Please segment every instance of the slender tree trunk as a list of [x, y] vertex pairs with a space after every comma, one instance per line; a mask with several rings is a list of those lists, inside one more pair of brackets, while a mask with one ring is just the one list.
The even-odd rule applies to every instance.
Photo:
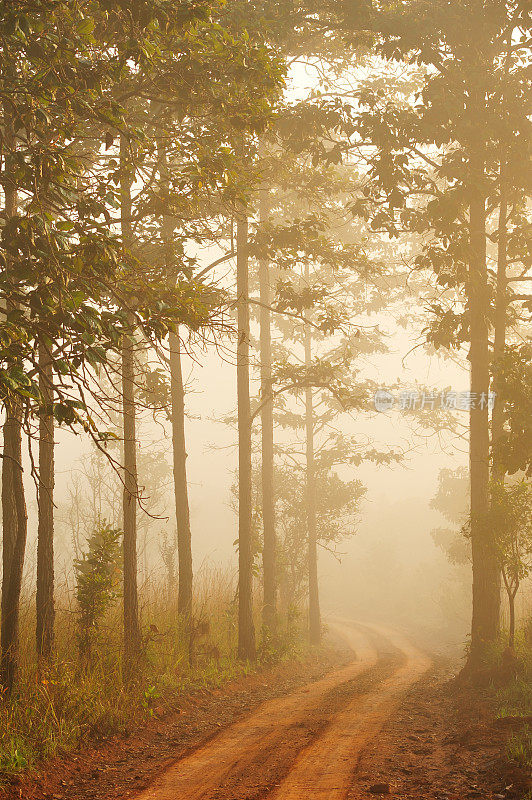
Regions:
[[14, 688], [18, 663], [20, 598], [21, 592], [27, 534], [27, 516], [23, 480], [22, 457], [22, 404], [15, 398], [6, 403], [6, 419], [4, 425], [4, 447], [2, 493], [4, 546], [3, 551], [4, 560], [3, 565], [1, 640], [2, 655], [0, 669], [0, 683], [8, 696]]
[[[2, 491], [3, 557], [3, 571], [0, 632], [1, 657], [0, 666], [0, 683], [6, 694], [10, 696], [15, 683], [18, 660], [20, 599], [27, 533], [27, 518], [23, 480], [22, 455], [22, 432], [23, 406], [19, 398], [15, 396], [7, 399], [5, 403], [5, 420], [3, 430]], [[7, 223], [16, 215], [18, 206], [17, 187], [14, 178], [14, 157], [16, 145], [11, 110], [8, 104], [4, 104], [4, 144], [5, 148], [4, 183], [5, 216]], [[14, 305], [8, 301], [6, 312], [15, 310]], [[5, 268], [10, 272], [12, 265], [8, 263]]]
[[509, 647], [513, 650], [515, 646], [515, 601], [516, 593], [512, 591], [508, 594], [509, 600]]
[[2, 525], [3, 529], [2, 548], [2, 586], [1, 609], [1, 643], [2, 651], [1, 674], [2, 686], [6, 688], [8, 649], [8, 640], [12, 637], [8, 633], [10, 610], [8, 603], [8, 588], [10, 584], [14, 550], [17, 537], [17, 517], [14, 496], [13, 473], [18, 466], [13, 460], [16, 456], [17, 447], [16, 440], [18, 433], [18, 426], [17, 417], [12, 401], [6, 405], [5, 413], [6, 415], [3, 427], [2, 491]]
[[509, 616], [508, 648], [513, 653], [515, 645], [515, 600], [519, 587], [519, 581], [508, 578], [503, 568], [501, 571], [505, 589], [508, 600]]
[[489, 388], [489, 299], [486, 244], [486, 226], [484, 152], [480, 145], [472, 149], [471, 166], [470, 212], [470, 255], [467, 293], [470, 319], [470, 337], [471, 393], [477, 402], [470, 412], [471, 533], [473, 578], [473, 605], [470, 658], [469, 665], [475, 667], [483, 661], [486, 646], [496, 638], [498, 633], [500, 597], [499, 586], [499, 570], [492, 532], [488, 524], [489, 498], [489, 424], [487, 403], [480, 404], [479, 399], [483, 396], [487, 399]]
[[[274, 432], [272, 383], [271, 314], [270, 310], [271, 296], [269, 265], [266, 259], [260, 259], [259, 266], [260, 301], [260, 365], [261, 387], [261, 434], [262, 444], [261, 451], [262, 461], [261, 468], [262, 490], [263, 538], [263, 583], [264, 587], [263, 626], [266, 636], [274, 632], [276, 617], [276, 548], [274, 481]], [[264, 195], [262, 195], [259, 209], [261, 221], [266, 221], [267, 211]]]
[[253, 562], [252, 539], [252, 424], [250, 400], [250, 365], [249, 360], [250, 340], [249, 287], [248, 230], [248, 220], [246, 214], [240, 214], [237, 221], [237, 310], [238, 314], [237, 381], [239, 464], [238, 486], [239, 506], [239, 576], [238, 580], [239, 610], [238, 655], [242, 660], [253, 660], [256, 655], [256, 648], [252, 601], [252, 574]]
[[[507, 293], [507, 248], [508, 244], [507, 225], [508, 204], [507, 195], [507, 188], [505, 178], [506, 166], [502, 155], [500, 169], [500, 200], [498, 230], [498, 247], [496, 293], [493, 361], [498, 362], [504, 355], [506, 345]], [[500, 487], [504, 487], [506, 472], [503, 461], [500, 456], [499, 449], [500, 442], [504, 435], [504, 407], [502, 401], [502, 388], [499, 380], [495, 377], [492, 384], [495, 397], [495, 402], [492, 413], [491, 430], [492, 478]], [[491, 535], [495, 541], [500, 532], [493, 528]], [[513, 602], [509, 593], [510, 611], [511, 618], [513, 611]], [[499, 571], [498, 578], [498, 592], [500, 598], [501, 584]], [[509, 645], [513, 648], [513, 635]]]
[[[187, 460], [185, 422], [185, 395], [182, 372], [181, 349], [179, 330], [169, 335], [171, 395], [171, 412], [173, 456], [174, 491], [176, 514], [178, 562], [178, 613], [184, 621], [189, 631], [193, 606], [193, 570], [192, 547], [186, 460]], [[166, 264], [169, 279], [175, 282], [177, 278], [174, 264], [172, 238], [174, 227], [171, 219], [167, 214], [163, 216], [162, 230]], [[167, 192], [169, 187], [169, 175], [167, 153], [164, 142], [158, 141], [158, 150], [160, 175], [164, 191]]]
[[136, 419], [134, 389], [135, 374], [134, 369], [134, 346], [129, 338], [123, 343], [122, 350], [123, 431], [124, 483], [123, 496], [123, 579], [124, 631], [124, 649], [126, 665], [128, 668], [139, 658], [141, 640], [138, 607], [137, 566], [137, 521], [136, 508], [138, 492], [138, 483], [136, 457]]
[[[124, 651], [126, 670], [130, 669], [140, 654], [141, 640], [138, 607], [137, 566], [137, 518], [136, 509], [138, 493], [138, 484], [136, 450], [136, 422], [134, 340], [132, 334], [125, 336], [122, 346], [122, 393], [123, 415], [123, 455], [124, 477], [123, 500], [123, 600], [124, 622]], [[131, 200], [132, 177], [128, 165], [128, 145], [123, 135], [120, 142], [121, 160], [121, 222], [123, 246], [126, 253], [130, 251], [133, 239], [131, 220], [132, 209]], [[134, 321], [131, 313], [129, 317], [132, 326]]]
[[39, 342], [39, 364], [40, 368], [39, 383], [43, 406], [39, 422], [39, 464], [38, 509], [37, 576], [36, 611], [36, 647], [38, 656], [45, 659], [50, 659], [53, 647], [55, 610], [54, 605], [54, 504], [53, 500], [54, 484], [54, 428], [53, 405], [53, 372], [51, 358], [45, 343]]
[[[493, 356], [495, 363], [504, 356], [506, 342], [507, 292], [507, 216], [508, 212], [507, 189], [505, 181], [505, 165], [501, 157], [500, 178], [501, 186], [498, 231], [498, 253], [495, 320]], [[504, 434], [504, 411], [502, 402], [498, 401], [497, 395], [501, 395], [499, 383], [495, 379], [492, 386], [496, 397], [492, 415], [492, 445], [493, 473], [495, 480], [504, 481], [505, 471], [498, 454], [498, 444]]]
[[[319, 645], [321, 638], [321, 629], [317, 556], [317, 526], [314, 439], [314, 423], [313, 392], [310, 386], [305, 389], [306, 464], [306, 493], [308, 540], [308, 577], [309, 599], [309, 638], [312, 645]], [[312, 338], [310, 325], [306, 324], [304, 337], [305, 355], [305, 367], [310, 368], [312, 361]], [[307, 266], [306, 273], [306, 278], [309, 283], [309, 271]]]
[[[504, 142], [500, 140], [500, 162], [499, 173], [500, 195], [498, 226], [497, 261], [497, 267], [493, 361], [497, 362], [504, 356], [506, 345], [508, 297], [507, 267], [508, 263], [508, 157]], [[498, 446], [504, 434], [504, 408], [501, 400], [502, 392], [499, 380], [493, 379], [493, 390], [495, 394], [495, 402], [492, 414], [491, 434], [493, 479], [503, 485], [506, 472], [498, 451]], [[506, 77], [508, 76], [511, 62], [512, 37], [510, 32], [508, 36], [505, 66]], [[503, 91], [502, 104], [506, 106], [506, 93]]]
[[173, 465], [175, 499], [177, 526], [178, 558], [178, 612], [188, 625], [192, 611], [193, 587], [193, 564], [186, 461], [187, 457], [185, 431], [185, 408], [179, 333], [170, 333], [170, 361], [172, 417]]
[[[8, 598], [14, 549], [17, 537], [17, 517], [14, 496], [13, 474], [18, 465], [13, 461], [17, 453], [16, 437], [20, 435], [15, 404], [13, 400], [5, 405], [5, 420], [3, 428], [2, 493], [2, 523], [3, 529], [2, 554], [1, 640], [2, 654], [1, 666], [1, 675], [2, 687], [11, 691], [12, 687], [15, 661], [11, 665], [12, 658], [16, 655], [13, 651], [13, 633], [9, 630], [12, 617], [8, 602]], [[11, 181], [12, 165], [12, 157], [14, 149], [14, 134], [9, 105], [4, 104], [3, 110], [5, 135], [5, 150], [3, 174], [5, 191], [5, 213], [7, 220], [17, 212], [17, 198], [16, 185]], [[5, 311], [8, 312], [13, 309], [13, 305], [8, 301]]]

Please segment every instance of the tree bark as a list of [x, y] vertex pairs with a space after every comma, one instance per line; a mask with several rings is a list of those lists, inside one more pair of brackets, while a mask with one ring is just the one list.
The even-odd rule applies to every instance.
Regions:
[[[307, 514], [308, 550], [309, 629], [309, 637], [311, 645], [319, 645], [321, 638], [321, 629], [317, 559], [317, 524], [316, 501], [315, 457], [314, 448], [314, 423], [313, 392], [310, 386], [305, 389], [306, 464], [306, 492]], [[305, 366], [310, 369], [312, 362], [312, 338], [310, 325], [306, 324], [304, 336], [305, 358]], [[306, 271], [306, 278], [309, 283], [309, 271], [307, 266]]]
[[138, 485], [136, 455], [136, 418], [134, 388], [134, 347], [130, 338], [123, 342], [122, 351], [123, 432], [124, 485], [123, 492], [123, 593], [124, 627], [124, 650], [126, 667], [130, 668], [139, 657], [141, 641], [138, 608], [137, 566], [137, 521], [136, 508], [138, 493]]
[[[276, 615], [276, 543], [274, 481], [274, 433], [272, 380], [271, 314], [270, 310], [271, 296], [269, 265], [266, 259], [259, 259], [260, 311], [260, 366], [261, 388], [261, 459], [263, 538], [263, 584], [264, 588], [263, 611], [263, 627], [266, 637], [275, 631]], [[261, 222], [265, 221], [267, 212], [265, 199], [262, 195], [259, 210]]]
[[250, 365], [249, 361], [250, 343], [248, 227], [248, 217], [241, 213], [237, 220], [237, 333], [238, 337], [237, 352], [237, 394], [238, 416], [239, 470], [238, 476], [239, 518], [238, 530], [239, 556], [238, 595], [239, 603], [238, 656], [243, 660], [253, 660], [256, 655], [256, 648], [252, 601], [253, 560], [252, 541], [252, 423], [250, 399]]
[[23, 479], [22, 456], [22, 403], [17, 399], [12, 399], [6, 405], [6, 419], [4, 425], [4, 450], [2, 492], [4, 550], [4, 560], [2, 594], [1, 642], [2, 654], [0, 669], [0, 680], [7, 696], [11, 694], [15, 684], [18, 662], [20, 600], [27, 534], [27, 517]]
[[515, 644], [515, 598], [516, 594], [514, 592], [510, 592], [509, 595], [509, 646], [513, 651]]
[[486, 243], [486, 217], [484, 153], [482, 146], [478, 144], [471, 149], [470, 222], [470, 251], [467, 296], [470, 319], [470, 342], [471, 394], [478, 400], [470, 412], [470, 458], [471, 526], [473, 588], [473, 604], [470, 657], [469, 664], [474, 667], [482, 663], [487, 646], [498, 636], [500, 599], [498, 562], [491, 529], [488, 523], [489, 501], [489, 423], [487, 402], [482, 408], [478, 398], [488, 398], [490, 380], [489, 327], [489, 297]]
[[53, 500], [54, 486], [54, 428], [53, 405], [53, 373], [51, 357], [45, 344], [41, 341], [39, 345], [39, 382], [42, 401], [42, 407], [39, 423], [39, 463], [38, 510], [37, 577], [36, 608], [36, 647], [38, 656], [47, 660], [51, 657], [53, 648], [55, 611], [54, 606], [54, 504]]
[[[134, 343], [132, 332], [122, 342], [122, 395], [123, 417], [123, 455], [124, 477], [123, 500], [123, 602], [124, 624], [124, 654], [126, 670], [130, 669], [138, 658], [140, 653], [141, 641], [138, 607], [137, 562], [137, 518], [136, 509], [138, 494], [138, 484], [136, 450], [136, 419], [135, 386]], [[126, 254], [130, 251], [133, 238], [131, 220], [132, 209], [131, 198], [132, 177], [128, 165], [128, 155], [127, 142], [122, 134], [120, 142], [121, 166], [121, 229], [124, 250]], [[133, 326], [133, 316], [130, 312], [128, 318]]]
[[193, 564], [186, 461], [185, 414], [184, 391], [179, 337], [178, 333], [170, 333], [170, 361], [172, 417], [173, 465], [175, 499], [177, 526], [178, 560], [178, 612], [188, 625], [192, 611], [193, 589]]
[[[507, 218], [508, 210], [507, 189], [505, 179], [505, 166], [503, 158], [501, 158], [500, 175], [500, 200], [498, 230], [498, 246], [495, 321], [493, 358], [495, 362], [502, 358], [505, 352], [506, 340], [507, 296]], [[504, 434], [504, 413], [503, 404], [497, 401], [497, 395], [501, 395], [499, 383], [495, 379], [492, 386], [496, 397], [492, 415], [492, 459], [494, 480], [504, 481], [505, 472], [504, 467], [498, 455], [498, 444]]]
[[[171, 410], [174, 488], [176, 515], [178, 559], [178, 612], [189, 631], [193, 606], [193, 570], [192, 547], [186, 461], [187, 457], [185, 423], [185, 394], [182, 373], [181, 348], [179, 330], [169, 335], [169, 358], [171, 389]], [[174, 226], [168, 214], [163, 214], [162, 232], [168, 278], [175, 282], [177, 278], [172, 249], [172, 237]], [[167, 193], [169, 186], [169, 176], [167, 152], [163, 141], [158, 141], [159, 170], [163, 189]]]
[[[17, 534], [17, 517], [14, 496], [13, 474], [18, 465], [13, 460], [16, 456], [17, 449], [16, 438], [18, 434], [18, 423], [13, 402], [6, 404], [6, 415], [3, 427], [2, 491], [2, 526], [3, 530], [2, 547], [2, 596], [1, 600], [2, 658], [5, 656], [6, 645], [4, 630], [6, 619], [9, 615], [8, 596], [8, 588], [10, 584], [13, 556]], [[4, 672], [4, 663], [2, 659], [2, 683], [5, 687]]]
[[[508, 243], [507, 224], [508, 204], [504, 157], [501, 157], [500, 174], [500, 202], [499, 213], [496, 294], [493, 361], [497, 362], [504, 356], [506, 344], [507, 316], [508, 299], [507, 294], [507, 249]], [[495, 397], [495, 402], [492, 413], [491, 430], [492, 480], [503, 488], [505, 481], [506, 471], [499, 452], [499, 445], [504, 435], [504, 407], [501, 400], [502, 390], [499, 380], [495, 376], [492, 386]], [[509, 594], [510, 610], [510, 618], [514, 612], [512, 599]], [[495, 541], [500, 532], [493, 528], [492, 536]], [[498, 578], [498, 592], [500, 597], [501, 586], [500, 572]], [[511, 635], [511, 645], [513, 648], [513, 635]]]
[[[1, 657], [0, 664], [0, 682], [8, 697], [14, 688], [18, 661], [20, 600], [27, 533], [27, 517], [23, 479], [22, 454], [22, 433], [23, 407], [21, 399], [13, 395], [6, 400], [5, 407], [2, 478], [3, 565], [0, 632]], [[17, 186], [14, 177], [16, 143], [11, 110], [8, 104], [4, 104], [3, 115], [5, 157], [4, 168], [4, 207], [7, 224], [16, 215], [18, 206]], [[7, 312], [15, 310], [14, 305], [8, 301]], [[13, 266], [7, 262], [6, 270], [11, 271]]]

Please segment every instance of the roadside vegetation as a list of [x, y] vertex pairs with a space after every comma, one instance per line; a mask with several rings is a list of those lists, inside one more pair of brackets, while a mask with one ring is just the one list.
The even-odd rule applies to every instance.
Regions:
[[507, 750], [508, 759], [523, 768], [532, 776], [532, 619], [530, 619], [519, 628], [515, 637], [515, 657], [508, 660], [508, 648], [501, 646], [498, 655], [499, 670], [502, 676], [502, 685], [495, 689], [495, 699], [497, 714], [502, 724], [506, 723], [511, 731], [508, 741]]
[[289, 659], [305, 658], [309, 651], [301, 616], [295, 612], [280, 620], [276, 636], [252, 663], [239, 660], [236, 655], [237, 625], [234, 581], [229, 573], [206, 570], [198, 575], [194, 601], [199, 615], [186, 626], [176, 613], [176, 599], [169, 597], [165, 583], [151, 583], [140, 588], [139, 596], [143, 617], [143, 656], [137, 666], [134, 679], [125, 679], [120, 624], [120, 599], [109, 593], [107, 606], [90, 630], [90, 651], [87, 647], [86, 618], [79, 612], [75, 596], [66, 587], [58, 589], [58, 610], [56, 624], [56, 656], [52, 664], [39, 663], [33, 655], [31, 637], [35, 622], [30, 601], [23, 601], [21, 640], [21, 665], [17, 692], [7, 701], [0, 704], [0, 782], [53, 756], [118, 735], [128, 734], [151, 718], [161, 716], [178, 709], [184, 698], [219, 687], [230, 681]]

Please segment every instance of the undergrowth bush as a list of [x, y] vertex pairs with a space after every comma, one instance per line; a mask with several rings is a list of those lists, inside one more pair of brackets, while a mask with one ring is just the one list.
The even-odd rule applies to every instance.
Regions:
[[80, 558], [73, 561], [76, 579], [76, 596], [79, 618], [78, 641], [81, 655], [87, 657], [91, 655], [94, 637], [98, 630], [101, 621], [118, 596], [120, 589], [122, 574], [122, 555], [121, 544], [122, 532], [103, 521], [98, 523], [87, 542], [87, 549]]

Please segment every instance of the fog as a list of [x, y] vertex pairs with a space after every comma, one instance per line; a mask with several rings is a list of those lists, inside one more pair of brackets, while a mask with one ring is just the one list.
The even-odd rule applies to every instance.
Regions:
[[349, 798], [532, 798], [532, 318], [530, 0], [124, 0], [0, 0], [0, 796], [6, 800], [157, 800]]
[[[337, 471], [347, 480], [359, 478], [367, 489], [355, 519], [351, 520], [334, 554], [320, 547], [319, 566], [321, 601], [324, 618], [337, 614], [373, 621], [387, 621], [411, 631], [435, 650], [456, 655], [466, 639], [470, 618], [470, 570], [450, 564], [445, 552], [432, 541], [431, 530], [446, 524], [441, 514], [429, 506], [438, 488], [439, 470], [467, 465], [467, 442], [457, 432], [422, 430], [403, 410], [379, 413], [370, 410], [345, 414], [334, 425], [362, 440], [369, 438], [378, 446], [402, 449], [405, 456], [400, 464], [340, 466]], [[235, 424], [220, 421], [234, 417], [236, 409], [235, 352], [232, 343], [225, 341], [222, 348], [208, 344], [194, 350], [193, 357], [185, 357], [187, 460], [194, 566], [197, 572], [220, 566], [236, 576], [237, 560], [235, 541], [238, 527], [233, 490], [238, 460]], [[382, 314], [378, 323], [390, 338], [390, 353], [366, 357], [362, 375], [376, 380], [381, 387], [394, 386], [397, 396], [401, 389], [421, 385], [439, 392], [448, 387], [461, 391], [467, 384], [465, 365], [437, 357], [418, 347], [421, 328], [399, 329], [393, 315]], [[147, 542], [139, 541], [140, 582], [162, 576], [161, 546], [164, 536], [172, 538], [175, 532], [173, 486], [171, 475], [171, 433], [167, 422], [159, 418], [157, 424], [144, 412], [138, 439], [139, 453], [155, 450], [167, 461], [167, 476], [160, 488], [161, 496], [150, 516], [139, 507], [139, 526], [148, 525], [147, 554], [142, 555]], [[85, 436], [58, 431], [56, 492], [59, 581], [72, 572], [72, 535], [63, 514], [70, 505], [69, 488], [76, 473], [86, 488], [83, 466], [94, 449]], [[36, 539], [36, 508], [30, 507], [30, 535], [27, 568], [29, 577], [34, 571]], [[454, 414], [460, 426], [464, 424], [464, 411]], [[288, 441], [285, 431], [275, 430], [280, 441]], [[119, 484], [110, 467], [105, 468], [110, 480]], [[112, 523], [120, 527], [119, 505]], [[227, 273], [221, 273], [220, 280], [227, 281]], [[28, 481], [29, 498], [34, 486]], [[256, 378], [252, 389], [259, 391]]]
[[[160, 267], [162, 245], [167, 259], [169, 229], [182, 247], [183, 276], [198, 275], [223, 296], [221, 317], [201, 323], [192, 336], [183, 322], [179, 329], [185, 400], [186, 476], [182, 492], [188, 488], [193, 565], [196, 576], [222, 569], [236, 583], [251, 565], [238, 569], [239, 506], [252, 505], [255, 615], [259, 617], [262, 600], [261, 553], [261, 405], [264, 401], [258, 307], [267, 307], [272, 324], [270, 377], [273, 396], [275, 465], [283, 482], [299, 472], [315, 478], [309, 455], [308, 426], [309, 400], [314, 421], [312, 463], [325, 452], [327, 443], [344, 441], [344, 458], [333, 458], [327, 475], [349, 490], [335, 520], [329, 508], [330, 539], [317, 530], [320, 603], [324, 622], [338, 614], [359, 620], [384, 621], [411, 632], [429, 647], [457, 655], [467, 640], [471, 619], [471, 572], [463, 530], [471, 520], [467, 498], [451, 519], [433, 503], [445, 469], [465, 474], [470, 463], [469, 410], [442, 409], [444, 393], [467, 393], [471, 387], [468, 337], [448, 348], [446, 325], [469, 312], [471, 301], [457, 280], [418, 265], [421, 254], [432, 253], [429, 228], [409, 222], [407, 213], [424, 209], [425, 197], [414, 192], [398, 230], [383, 220], [383, 190], [392, 216], [404, 206], [400, 179], [390, 190], [386, 158], [401, 151], [399, 142], [380, 153], [380, 138], [357, 139], [334, 103], [342, 97], [347, 118], [394, 99], [399, 113], [416, 106], [419, 88], [434, 77], [429, 65], [388, 60], [370, 48], [353, 64], [310, 56], [290, 60], [286, 84], [281, 80], [284, 108], [271, 142], [266, 137], [240, 167], [245, 173], [254, 158], [272, 185], [257, 182], [250, 190], [242, 235], [242, 208], [231, 199], [229, 213], [214, 191], [212, 219], [202, 180], [196, 184], [210, 232], [186, 236], [190, 219], [184, 215], [180, 229], [167, 204], [140, 235], [139, 258]], [[91, 532], [104, 520], [119, 531], [124, 525], [121, 454], [123, 440], [119, 359], [109, 361], [116, 380], [102, 410], [95, 392], [90, 411], [112, 437], [97, 449], [80, 427], [55, 429], [55, 554], [57, 582], [69, 586], [71, 603], [75, 579], [74, 564], [84, 555]], [[135, 443], [141, 500], [136, 509], [139, 586], [172, 581], [177, 549], [170, 408], [175, 396], [151, 407], [143, 399], [148, 364], [168, 375], [170, 325], [156, 346], [139, 324], [133, 331]], [[246, 415], [237, 419], [237, 364], [249, 366], [239, 350], [251, 344], [249, 388], [253, 413], [253, 491], [251, 497], [238, 485], [238, 429]], [[34, 587], [38, 524], [34, 482], [37, 428], [34, 423], [29, 452], [23, 455], [30, 522], [25, 577], [28, 592]], [[314, 114], [323, 101], [327, 115], [339, 114], [331, 131], [306, 142], [306, 103]], [[413, 176], [428, 165], [427, 181], [440, 180], [431, 137], [413, 152]], [[163, 169], [161, 141], [157, 140], [154, 168], [164, 195], [169, 188], [167, 169], [179, 169], [182, 141]], [[250, 297], [238, 287], [236, 258], [226, 252], [249, 248]], [[142, 208], [147, 173], [134, 165], [128, 190], [130, 204]], [[274, 392], [273, 372], [308, 371], [291, 393]], [[462, 542], [467, 556], [457, 564], [442, 545], [441, 529]], [[94, 160], [125, 156], [110, 131]], [[259, 302], [260, 269], [266, 263], [271, 305]], [[113, 235], [131, 238], [123, 217], [108, 215]], [[155, 132], [164, 122], [160, 107], [150, 104], [145, 116]], [[391, 410], [374, 404], [375, 389], [392, 392], [395, 401]], [[279, 530], [291, 516], [281, 492], [276, 499]], [[290, 531], [305, 528], [312, 499], [308, 497]], [[494, 233], [486, 246], [492, 276], [498, 258]], [[187, 140], [194, 157], [204, 131], [200, 123]], [[252, 319], [249, 333], [241, 328], [242, 296]], [[448, 248], [448, 234], [436, 222], [432, 236]], [[300, 502], [305, 479], [293, 485], [293, 509]], [[414, 392], [414, 408], [401, 407], [399, 397]], [[346, 385], [332, 387], [334, 361]], [[297, 602], [301, 620], [308, 612], [304, 591]], [[295, 570], [306, 547], [306, 533], [299, 539]], [[454, 186], [455, 177], [437, 189], [436, 197]], [[428, 393], [433, 395], [432, 407], [418, 403]], [[92, 392], [105, 369], [88, 381]], [[221, 152], [228, 158], [228, 139], [222, 137]], [[296, 117], [284, 133], [288, 111]], [[330, 366], [327, 378], [314, 373]], [[316, 181], [312, 194], [301, 188]], [[443, 177], [447, 151], [441, 150]], [[322, 212], [326, 221], [312, 228]]]

